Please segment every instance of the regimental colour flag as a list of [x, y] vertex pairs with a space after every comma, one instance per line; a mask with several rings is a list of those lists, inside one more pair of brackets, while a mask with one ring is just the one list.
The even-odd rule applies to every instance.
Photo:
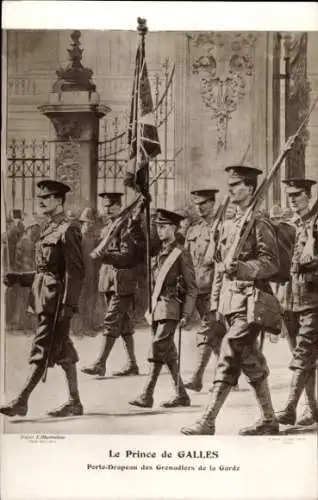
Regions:
[[134, 165], [134, 182], [135, 186], [140, 192], [144, 193], [146, 188], [145, 182], [149, 173], [149, 159], [158, 155], [161, 151], [157, 128], [155, 122], [153, 102], [149, 77], [145, 57], [145, 47], [144, 38], [140, 36], [140, 41], [137, 48], [135, 69], [134, 76], [128, 133], [129, 157]]

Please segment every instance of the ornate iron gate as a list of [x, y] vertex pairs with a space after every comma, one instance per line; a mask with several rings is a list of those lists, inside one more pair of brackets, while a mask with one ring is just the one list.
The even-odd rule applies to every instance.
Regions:
[[[156, 74], [151, 80], [154, 91], [155, 122], [157, 126], [162, 152], [150, 164], [150, 180], [160, 172], [162, 173], [157, 182], [151, 186], [151, 193], [154, 207], [168, 207], [173, 205], [175, 170], [175, 159], [177, 155], [175, 148], [175, 118], [174, 85], [175, 66], [170, 69], [167, 59], [163, 65], [164, 75]], [[98, 155], [98, 192], [105, 190], [123, 192], [125, 196], [125, 202], [129, 202], [134, 195], [133, 191], [122, 184], [128, 165], [127, 135], [128, 125], [128, 115], [117, 117], [110, 123], [107, 119], [101, 125], [101, 130]]]
[[35, 193], [36, 183], [43, 178], [50, 177], [50, 169], [49, 146], [48, 141], [44, 140], [40, 141], [32, 140], [28, 142], [24, 139], [18, 140], [12, 139], [7, 148], [7, 188], [5, 193], [7, 205], [10, 209], [20, 209], [23, 214], [32, 214], [36, 213], [36, 202]]

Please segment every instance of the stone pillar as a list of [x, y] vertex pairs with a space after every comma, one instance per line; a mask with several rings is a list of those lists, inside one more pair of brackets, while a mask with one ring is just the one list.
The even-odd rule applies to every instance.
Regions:
[[100, 97], [92, 80], [93, 71], [83, 66], [81, 61], [83, 50], [80, 46], [79, 38], [82, 34], [78, 31], [74, 31], [71, 36], [72, 42], [69, 52], [69, 63], [66, 68], [60, 68], [57, 72], [58, 80], [54, 83], [47, 102], [39, 107], [40, 112], [50, 119], [50, 140], [51, 148], [50, 155], [55, 179], [66, 182], [71, 188], [71, 192], [68, 198], [68, 205], [76, 214], [86, 206], [91, 206], [95, 211], [97, 200], [98, 159], [99, 120], [109, 112], [110, 108], [99, 103]]
[[[312, 113], [308, 124], [309, 134], [309, 138], [306, 151], [306, 176], [311, 179], [318, 181], [318, 103], [317, 103]], [[318, 96], [318, 63], [317, 54], [318, 32], [308, 32], [308, 39], [307, 62], [308, 79], [310, 84], [311, 93], [310, 91], [310, 106]], [[312, 199], [315, 200], [318, 196], [318, 184], [312, 188]]]

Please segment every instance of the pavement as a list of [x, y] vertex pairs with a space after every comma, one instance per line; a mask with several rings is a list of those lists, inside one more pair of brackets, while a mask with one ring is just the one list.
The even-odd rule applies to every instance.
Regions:
[[[113, 377], [112, 372], [121, 368], [126, 364], [126, 356], [121, 338], [117, 341], [107, 363], [106, 377], [92, 377], [79, 372], [79, 387], [85, 415], [79, 417], [53, 418], [46, 416], [46, 412], [62, 404], [67, 398], [67, 389], [63, 371], [58, 367], [49, 369], [46, 384], [40, 383], [33, 392], [29, 401], [29, 411], [25, 417], [4, 418], [4, 433], [115, 434], [151, 434], [156, 435], [179, 434], [181, 427], [192, 423], [199, 417], [208, 398], [208, 390], [211, 385], [215, 361], [212, 357], [205, 373], [203, 390], [199, 393], [189, 391], [192, 406], [184, 408], [166, 409], [160, 407], [160, 402], [170, 399], [173, 394], [173, 386], [170, 376], [165, 367], [161, 374], [154, 395], [155, 401], [152, 409], [143, 409], [131, 406], [127, 402], [139, 394], [145, 384], [148, 371], [147, 355], [150, 343], [150, 333], [148, 327], [136, 329], [135, 337], [136, 353], [141, 375], [126, 377]], [[260, 416], [258, 407], [252, 390], [242, 374], [239, 383], [239, 390], [230, 394], [218, 417], [216, 425], [216, 434], [225, 435], [236, 435], [239, 429], [254, 422]], [[6, 331], [5, 344], [5, 393], [3, 402], [14, 398], [24, 384], [29, 369], [27, 361], [33, 336], [22, 332]], [[270, 368], [270, 376], [269, 381], [275, 410], [283, 408], [287, 398], [291, 373], [287, 367], [291, 357], [286, 339], [280, 338], [278, 342], [271, 342], [267, 336], [264, 345], [264, 352]], [[181, 369], [183, 380], [189, 379], [195, 366], [196, 358], [195, 331], [192, 329], [183, 331], [182, 342]], [[80, 357], [79, 368], [94, 362], [102, 342], [102, 335], [94, 336], [72, 337]], [[281, 434], [317, 433], [317, 425], [306, 428], [281, 426]], [[298, 407], [301, 413], [304, 402], [303, 396]]]

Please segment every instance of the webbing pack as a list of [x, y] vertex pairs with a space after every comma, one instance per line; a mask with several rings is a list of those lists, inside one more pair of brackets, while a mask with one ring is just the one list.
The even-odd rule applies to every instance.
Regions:
[[271, 276], [270, 281], [280, 283], [289, 281], [290, 277], [292, 259], [294, 246], [295, 244], [296, 230], [294, 226], [289, 223], [285, 221], [278, 221], [270, 220], [270, 222], [273, 227], [275, 231], [278, 250], [279, 260], [279, 269], [277, 273], [273, 276]]

